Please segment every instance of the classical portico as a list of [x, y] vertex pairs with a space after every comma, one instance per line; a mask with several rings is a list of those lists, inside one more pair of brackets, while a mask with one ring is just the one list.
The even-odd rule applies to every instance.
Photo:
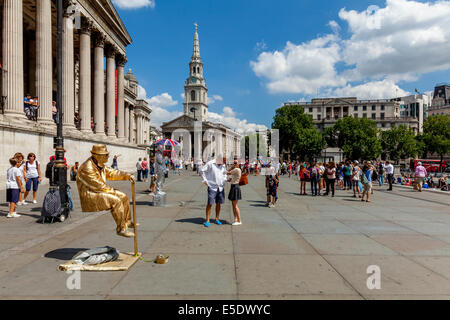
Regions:
[[[133, 42], [111, 0], [64, 0], [62, 55], [63, 64], [62, 87], [63, 128], [69, 155], [71, 141], [101, 142], [127, 148], [134, 148], [139, 152], [145, 151], [149, 143], [149, 119], [151, 110], [145, 103], [137, 100], [137, 79], [130, 71], [127, 78], [124, 71], [127, 60], [126, 47]], [[56, 101], [57, 93], [57, 33], [55, 0], [5, 0], [0, 2], [0, 16], [2, 20], [0, 38], [2, 45], [0, 56], [0, 67], [2, 75], [0, 79], [1, 104], [0, 113], [0, 136], [9, 137], [2, 140], [12, 139], [19, 134], [26, 141], [34, 141], [34, 135], [42, 143], [55, 136], [56, 126], [52, 113], [52, 101]], [[29, 93], [33, 97], [37, 97], [39, 107], [36, 121], [27, 118], [24, 112], [24, 96]], [[45, 147], [27, 145], [27, 152], [39, 153], [36, 149], [42, 148], [43, 153], [51, 153], [52, 142], [48, 149], [46, 141]]]

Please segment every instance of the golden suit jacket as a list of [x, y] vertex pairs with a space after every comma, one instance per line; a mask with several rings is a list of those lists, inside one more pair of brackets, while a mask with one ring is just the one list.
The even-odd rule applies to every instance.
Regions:
[[123, 195], [120, 191], [114, 189], [106, 184], [106, 180], [125, 180], [129, 179], [129, 174], [124, 172], [107, 167], [99, 168], [93, 161], [91, 157], [79, 167], [76, 180], [81, 203], [82, 211], [85, 212], [97, 212], [111, 209], [113, 203], [117, 201], [119, 193]]

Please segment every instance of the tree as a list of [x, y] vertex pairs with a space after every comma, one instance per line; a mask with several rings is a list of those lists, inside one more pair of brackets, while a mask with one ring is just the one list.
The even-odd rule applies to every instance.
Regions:
[[401, 125], [397, 127], [394, 127], [389, 130], [381, 132], [380, 136], [381, 140], [381, 144], [383, 152], [382, 153], [383, 158], [388, 158], [392, 160], [404, 159], [412, 157], [416, 157], [420, 150], [420, 146], [415, 137], [414, 131], [410, 128], [405, 125]]
[[295, 157], [302, 160], [311, 159], [319, 155], [324, 145], [322, 137], [315, 127], [311, 116], [304, 113], [304, 108], [299, 105], [286, 105], [276, 110], [272, 127], [279, 130], [279, 142], [280, 150], [286, 151]]
[[435, 115], [427, 118], [423, 126], [423, 136], [422, 138], [428, 152], [439, 154], [441, 163], [441, 170], [444, 155], [450, 153], [450, 115]]
[[342, 149], [346, 158], [355, 160], [376, 159], [381, 153], [382, 149], [380, 140], [378, 138], [379, 129], [378, 129], [375, 121], [364, 118], [346, 117], [338, 120], [332, 128], [325, 131], [326, 135], [324, 139], [328, 139], [330, 143]]

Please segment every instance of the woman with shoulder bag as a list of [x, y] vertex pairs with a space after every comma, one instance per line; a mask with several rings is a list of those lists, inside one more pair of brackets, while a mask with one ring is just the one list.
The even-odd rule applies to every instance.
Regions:
[[242, 173], [239, 165], [237, 160], [234, 160], [234, 164], [233, 169], [227, 172], [227, 176], [228, 175], [232, 177], [227, 181], [231, 183], [230, 193], [229, 191], [228, 199], [232, 202], [233, 211], [234, 215], [234, 221], [231, 225], [236, 226], [243, 224], [241, 221], [240, 210], [238, 206], [238, 201], [242, 199], [241, 193], [240, 184]]

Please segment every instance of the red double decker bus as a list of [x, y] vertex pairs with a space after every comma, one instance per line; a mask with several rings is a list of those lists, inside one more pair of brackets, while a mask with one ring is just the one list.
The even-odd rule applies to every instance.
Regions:
[[421, 162], [424, 167], [426, 168], [427, 172], [440, 172], [445, 170], [446, 166], [446, 165], [445, 161], [442, 161], [442, 169], [441, 166], [441, 162], [440, 160], [420, 159], [411, 159], [410, 166], [411, 170], [414, 172], [418, 164], [418, 162]]

